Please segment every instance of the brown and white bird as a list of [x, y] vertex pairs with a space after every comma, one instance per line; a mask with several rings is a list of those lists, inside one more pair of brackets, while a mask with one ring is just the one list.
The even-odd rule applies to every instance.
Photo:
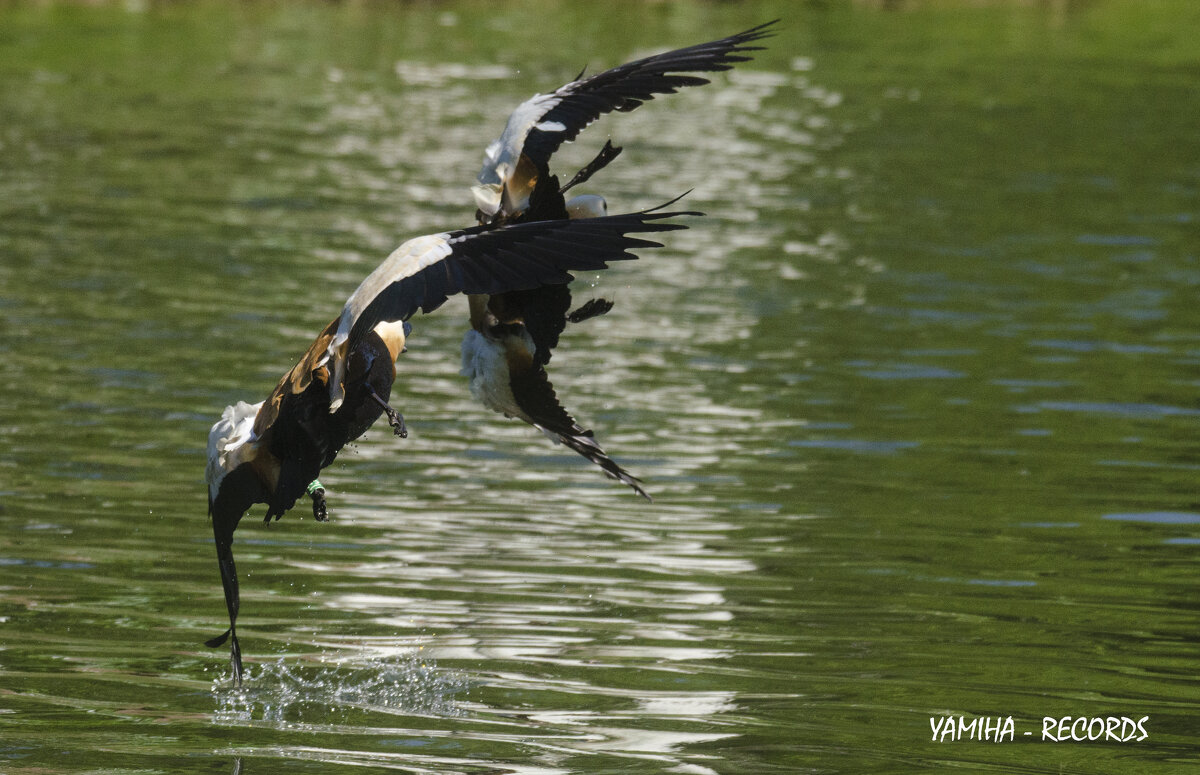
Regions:
[[267, 503], [266, 522], [284, 515], [306, 492], [313, 497], [313, 514], [319, 521], [327, 518], [324, 495], [315, 481], [347, 442], [359, 437], [385, 412], [398, 435], [405, 435], [403, 418], [387, 404], [396, 374], [394, 365], [412, 328], [406, 321], [418, 312], [431, 312], [457, 293], [500, 295], [571, 281], [571, 272], [606, 269], [607, 262], [637, 258], [629, 250], [662, 245], [633, 235], [687, 228], [669, 219], [695, 213], [657, 210], [588, 219], [527, 222], [502, 226], [487, 225], [415, 238], [400, 246], [362, 282], [344, 305], [341, 316], [326, 326], [297, 364], [279, 382], [266, 400], [254, 406], [243, 402], [227, 408], [210, 432], [206, 474], [214, 536], [230, 624], [229, 630], [206, 643], [214, 648], [231, 640], [231, 662], [236, 681], [242, 681], [242, 659], [235, 628], [241, 601], [232, 549], [233, 533], [247, 510], [256, 503]]
[[[585, 195], [566, 200], [564, 193], [587, 180], [617, 157], [622, 150], [608, 141], [596, 157], [561, 188], [548, 165], [554, 152], [606, 112], [632, 110], [660, 94], [674, 93], [679, 87], [706, 84], [707, 79], [686, 73], [724, 71], [762, 47], [750, 45], [770, 34], [771, 22], [725, 38], [637, 60], [586, 78], [581, 77], [550, 93], [535, 95], [512, 112], [500, 137], [486, 148], [483, 166], [472, 189], [480, 223], [519, 223], [531, 220], [600, 217], [608, 210], [603, 196]], [[571, 312], [571, 292], [565, 284], [470, 298], [470, 326], [462, 342], [462, 375], [468, 378], [471, 394], [487, 408], [525, 422], [599, 466], [607, 476], [629, 485], [635, 492], [649, 499], [640, 481], [606, 455], [591, 431], [582, 427], [561, 404], [545, 370], [567, 322], [579, 322], [608, 312], [614, 304], [606, 299], [593, 299]]]

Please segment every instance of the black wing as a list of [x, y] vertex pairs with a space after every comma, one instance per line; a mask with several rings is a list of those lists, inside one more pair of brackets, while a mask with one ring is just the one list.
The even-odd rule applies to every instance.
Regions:
[[662, 212], [658, 208], [641, 212], [585, 219], [530, 222], [500, 227], [481, 226], [422, 239], [431, 240], [433, 260], [424, 253], [419, 261], [400, 262], [390, 269], [391, 258], [366, 280], [345, 305], [342, 326], [351, 318], [349, 340], [352, 348], [382, 321], [407, 320], [419, 311], [428, 313], [442, 305], [451, 296], [458, 293], [491, 295], [572, 281], [571, 271], [596, 271], [607, 268], [609, 261], [636, 259], [632, 249], [662, 247], [660, 243], [630, 235], [678, 230], [687, 227], [667, 219], [700, 213], [692, 211]]
[[612, 460], [595, 440], [593, 432], [581, 427], [560, 403], [544, 369], [537, 366], [524, 371], [510, 374], [510, 384], [513, 395], [518, 405], [536, 427], [551, 434], [561, 443], [600, 467], [608, 477], [626, 484], [647, 500], [652, 500], [642, 486], [642, 482]]
[[536, 125], [530, 130], [524, 142], [523, 153], [536, 163], [546, 162], [563, 143], [574, 140], [581, 131], [604, 114], [613, 111], [631, 111], [656, 95], [674, 93], [681, 87], [707, 84], [709, 80], [698, 76], [680, 74], [690, 72], [715, 72], [729, 70], [736, 63], [751, 59], [747, 52], [762, 50], [761, 46], [748, 45], [771, 35], [770, 28], [779, 21], [775, 20], [725, 38], [672, 51], [624, 64], [593, 76], [572, 82], [553, 93], [560, 100], [542, 115], [538, 125], [563, 125], [561, 130], [541, 129]]

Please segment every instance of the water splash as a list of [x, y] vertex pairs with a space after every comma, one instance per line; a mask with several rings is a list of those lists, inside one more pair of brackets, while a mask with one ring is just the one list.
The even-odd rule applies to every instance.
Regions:
[[353, 660], [322, 661], [310, 664], [297, 664], [294, 659], [284, 658], [248, 668], [242, 686], [234, 686], [226, 676], [214, 681], [211, 690], [217, 705], [214, 722], [233, 724], [255, 722], [283, 725], [328, 725], [362, 721], [364, 716], [378, 713], [454, 716], [463, 714], [454, 697], [466, 691], [469, 685], [465, 675], [438, 669], [433, 661], [414, 652], [398, 658], [373, 658], [365, 661]]

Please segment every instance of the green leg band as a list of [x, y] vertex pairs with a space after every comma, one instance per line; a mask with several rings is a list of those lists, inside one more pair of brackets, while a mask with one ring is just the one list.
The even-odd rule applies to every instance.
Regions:
[[318, 490], [324, 490], [324, 487], [320, 481], [315, 478], [312, 483], [307, 487], [307, 493], [310, 497]]

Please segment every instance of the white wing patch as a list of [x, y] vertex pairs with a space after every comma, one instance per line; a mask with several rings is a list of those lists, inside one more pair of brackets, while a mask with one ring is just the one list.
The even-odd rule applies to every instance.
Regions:
[[563, 131], [567, 128], [559, 122], [542, 122], [542, 117], [561, 102], [563, 96], [567, 95], [569, 84], [550, 94], [538, 94], [518, 106], [510, 116], [500, 137], [487, 147], [483, 165], [477, 179], [478, 183], [471, 188], [477, 207], [486, 216], [493, 216], [500, 208], [503, 187], [516, 167], [529, 132], [536, 127], [545, 131]]
[[208, 441], [208, 458], [206, 468], [206, 479], [208, 483], [210, 499], [215, 500], [223, 478], [244, 462], [256, 438], [253, 432], [254, 421], [264, 402], [252, 405], [245, 402], [239, 402], [235, 405], [226, 407], [221, 418], [211, 428]]
[[363, 311], [383, 292], [392, 284], [412, 276], [444, 259], [453, 252], [449, 233], [419, 236], [404, 243], [392, 252], [359, 286], [346, 302], [340, 319], [338, 328], [326, 351], [327, 361], [331, 361], [332, 378], [330, 382], [331, 413], [339, 408], [344, 398], [344, 380], [349, 335]]

